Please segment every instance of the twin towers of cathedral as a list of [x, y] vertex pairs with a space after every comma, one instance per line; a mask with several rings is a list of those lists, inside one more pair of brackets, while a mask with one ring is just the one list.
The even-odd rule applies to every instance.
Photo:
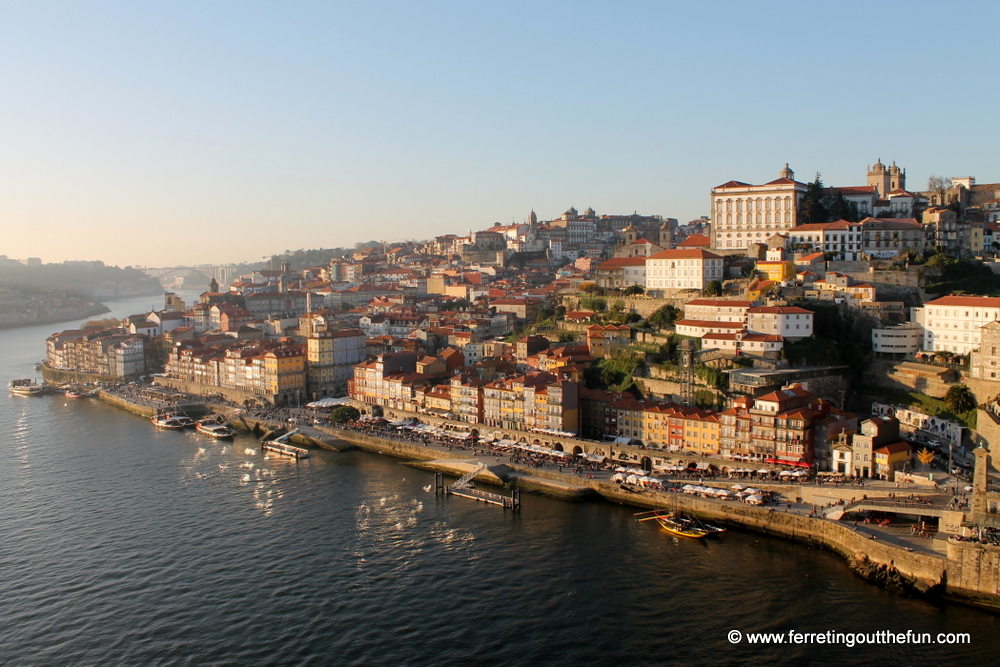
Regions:
[[[895, 191], [905, 191], [905, 170], [900, 168], [893, 162], [891, 166], [885, 166], [879, 158], [875, 165], [868, 168], [867, 175], [867, 186], [874, 186], [878, 191], [878, 197], [883, 198]], [[794, 181], [794, 173], [786, 162], [784, 169], [780, 173], [778, 177]]]

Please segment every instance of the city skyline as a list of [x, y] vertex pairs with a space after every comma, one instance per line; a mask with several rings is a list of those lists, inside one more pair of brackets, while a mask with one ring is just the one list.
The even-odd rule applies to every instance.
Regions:
[[[847, 3], [823, 10], [786, 2], [768, 7], [694, 7], [677, 3], [633, 3], [625, 7], [518, 3], [485, 9], [441, 3], [426, 5], [316, 6], [298, 3], [275, 14], [265, 5], [139, 7], [111, 4], [98, 8], [38, 3], [8, 9], [0, 51], [9, 65], [0, 75], [7, 97], [0, 109], [3, 254], [52, 262], [75, 259], [153, 266], [248, 261], [288, 249], [351, 246], [360, 241], [420, 239], [524, 219], [532, 209], [544, 221], [570, 208], [676, 217], [681, 223], [710, 213], [710, 188], [733, 179], [759, 184], [774, 179], [787, 161], [803, 182], [820, 172], [827, 185], [863, 185], [866, 167], [878, 159], [907, 168], [909, 189], [922, 189], [931, 174], [1000, 181], [991, 158], [999, 141], [987, 132], [962, 142], [963, 129], [988, 124], [996, 94], [987, 88], [960, 95], [964, 82], [987, 80], [992, 61], [987, 31], [998, 9], [962, 3], [947, 12], [932, 11], [929, 2], [894, 8]], [[943, 34], [962, 35], [943, 50], [929, 47]]]

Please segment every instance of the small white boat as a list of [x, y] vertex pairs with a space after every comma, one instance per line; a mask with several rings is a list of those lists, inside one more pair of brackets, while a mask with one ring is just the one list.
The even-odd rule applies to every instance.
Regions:
[[197, 421], [196, 428], [198, 432], [211, 437], [220, 439], [233, 437], [235, 432], [232, 428], [222, 423], [212, 420]]
[[184, 415], [170, 413], [166, 414], [155, 415], [151, 418], [151, 422], [159, 428], [174, 430], [183, 429], [194, 425], [195, 423], [192, 419]]

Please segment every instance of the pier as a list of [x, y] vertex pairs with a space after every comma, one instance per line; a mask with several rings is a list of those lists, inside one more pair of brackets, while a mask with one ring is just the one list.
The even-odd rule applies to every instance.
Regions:
[[485, 491], [475, 488], [472, 480], [478, 475], [487, 469], [487, 464], [479, 463], [475, 468], [461, 477], [450, 486], [445, 486], [442, 472], [435, 472], [435, 493], [442, 493], [471, 499], [499, 506], [506, 510], [519, 511], [521, 507], [520, 490], [514, 487], [510, 496]]

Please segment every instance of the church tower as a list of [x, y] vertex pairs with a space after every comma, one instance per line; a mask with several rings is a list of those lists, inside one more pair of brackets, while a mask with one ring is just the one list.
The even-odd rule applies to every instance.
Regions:
[[905, 190], [905, 171], [898, 167], [893, 160], [893, 162], [888, 171], [889, 181], [889, 188], [888, 192], [892, 192], [894, 190]]
[[877, 187], [879, 198], [884, 198], [890, 190], [890, 177], [886, 166], [878, 159], [876, 164], [869, 169], [867, 175], [867, 185]]
[[627, 245], [635, 242], [638, 238], [638, 234], [636, 228], [631, 224], [623, 230], [624, 244]]
[[219, 284], [217, 280], [213, 277], [209, 285], [208, 291], [214, 293], [219, 293]]

